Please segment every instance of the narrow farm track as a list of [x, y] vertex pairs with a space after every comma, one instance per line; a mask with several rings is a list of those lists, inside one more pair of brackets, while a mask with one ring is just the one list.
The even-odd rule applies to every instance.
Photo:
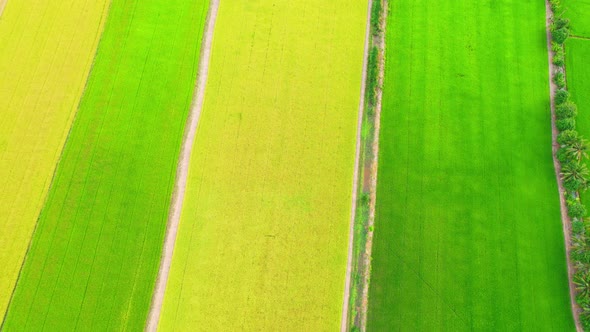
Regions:
[[556, 126], [555, 103], [554, 98], [557, 87], [552, 79], [557, 71], [557, 67], [552, 63], [551, 36], [550, 27], [553, 15], [551, 9], [550, 2], [546, 0], [546, 33], [549, 70], [550, 103], [551, 107], [552, 143], [552, 154], [559, 194], [561, 215], [566, 252], [569, 293], [573, 316], [577, 332], [583, 331], [579, 317], [580, 309], [575, 299], [576, 297], [575, 285], [573, 282], [574, 267], [570, 258], [571, 246], [571, 220], [567, 211], [567, 205], [565, 197], [565, 191], [561, 175], [561, 165], [557, 158], [557, 152], [559, 148], [557, 141], [557, 136], [559, 132]]
[[355, 223], [357, 202], [358, 184], [358, 178], [362, 138], [361, 137], [363, 114], [365, 111], [365, 98], [367, 74], [367, 67], [369, 52], [369, 46], [371, 26], [371, 9], [373, 4], [373, 0], [369, 0], [367, 12], [365, 39], [363, 61], [361, 88], [358, 114], [357, 127], [356, 150], [355, 157], [352, 192], [352, 198], [348, 245], [348, 253], [345, 284], [345, 291], [343, 301], [343, 309], [341, 323], [341, 331], [346, 332], [348, 329], [348, 319], [350, 306], [349, 303], [351, 288], [351, 284], [353, 257], [354, 229]]
[[194, 101], [191, 108], [188, 120], [188, 126], [185, 130], [185, 136], [183, 139], [182, 148], [177, 170], [176, 182], [168, 222], [162, 256], [155, 289], [152, 300], [146, 330], [149, 331], [156, 331], [157, 329], [167, 283], [181, 214], [182, 204], [185, 196], [190, 158], [197, 128], [202, 108], [209, 66], [214, 28], [219, 5], [219, 0], [211, 0], [210, 6], [206, 22], [206, 27], [203, 36], [202, 46]]
[[378, 88], [376, 93], [375, 118], [374, 122], [375, 130], [372, 144], [373, 158], [371, 166], [370, 189], [371, 194], [369, 208], [368, 233], [365, 248], [364, 257], [367, 261], [365, 266], [362, 297], [363, 301], [361, 308], [361, 330], [366, 331], [369, 294], [372, 250], [373, 244], [374, 228], [377, 194], [378, 162], [379, 164], [379, 141], [381, 117], [383, 92], [383, 87], [385, 64], [385, 52], [386, 48], [385, 39], [387, 23], [387, 18], [389, 5], [388, 0], [384, 0], [383, 3], [382, 15], [380, 23], [381, 27], [381, 37], [377, 45], [380, 51], [380, 56], [378, 60]]

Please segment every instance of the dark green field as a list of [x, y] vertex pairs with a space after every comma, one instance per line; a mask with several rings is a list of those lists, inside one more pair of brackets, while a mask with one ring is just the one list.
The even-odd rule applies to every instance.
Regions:
[[171, 0], [113, 0], [109, 15], [90, 77], [36, 230], [5, 321], [5, 331], [141, 331], [144, 327], [157, 274], [180, 146], [195, 84], [202, 32], [209, 1]]
[[387, 57], [380, 143], [380, 157], [368, 324], [368, 331], [573, 331], [574, 327], [569, 303], [564, 246], [556, 182], [551, 155], [551, 137], [544, 2], [535, 0], [457, 1], [391, 0], [387, 36]]

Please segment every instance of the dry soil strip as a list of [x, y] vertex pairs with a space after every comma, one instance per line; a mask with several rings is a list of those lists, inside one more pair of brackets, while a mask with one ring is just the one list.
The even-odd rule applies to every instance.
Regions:
[[343, 302], [343, 308], [341, 322], [341, 332], [348, 331], [349, 301], [351, 288], [351, 280], [353, 256], [354, 230], [356, 211], [358, 184], [358, 179], [361, 144], [362, 140], [361, 135], [363, 115], [365, 110], [365, 96], [367, 73], [367, 68], [369, 49], [369, 45], [371, 25], [371, 11], [373, 0], [369, 0], [367, 12], [364, 51], [363, 59], [362, 76], [359, 106], [357, 120], [357, 127], [356, 148], [355, 163], [353, 179], [351, 216], [349, 223], [349, 230], [348, 253], [345, 284], [345, 290]]
[[171, 209], [169, 215], [162, 256], [154, 293], [152, 299], [151, 305], [146, 328], [146, 331], [156, 331], [160, 316], [176, 238], [180, 219], [183, 200], [185, 195], [190, 157], [202, 108], [209, 66], [214, 28], [219, 4], [219, 0], [211, 0], [204, 33], [200, 58], [195, 95], [191, 107], [187, 126], [183, 140], [180, 157], [177, 169], [175, 189], [174, 190]]
[[0, 20], [1, 18], [2, 14], [8, 0], [0, 0]]
[[561, 217], [564, 236], [566, 249], [566, 255], [569, 289], [571, 306], [576, 329], [579, 332], [583, 331], [579, 318], [580, 309], [575, 300], [575, 287], [573, 280], [574, 267], [570, 259], [571, 243], [571, 221], [568, 215], [565, 197], [565, 191], [561, 177], [561, 166], [556, 156], [559, 145], [557, 141], [558, 130], [556, 126], [555, 105], [554, 97], [557, 87], [552, 78], [557, 70], [556, 66], [552, 63], [551, 38], [550, 28], [552, 15], [550, 3], [546, 0], [546, 32], [549, 67], [550, 100], [551, 108], [552, 142], [552, 153], [555, 172], [557, 180], [560, 202]]

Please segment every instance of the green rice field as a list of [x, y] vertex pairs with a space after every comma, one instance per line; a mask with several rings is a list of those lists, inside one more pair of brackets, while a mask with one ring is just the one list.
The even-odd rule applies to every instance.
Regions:
[[[576, 103], [578, 110], [578, 115], [576, 118], [576, 128], [581, 135], [587, 139], [590, 138], [590, 66], [588, 66], [588, 60], [590, 56], [590, 40], [586, 40], [578, 38], [571, 38], [567, 41], [566, 50], [567, 87], [571, 94], [572, 101]], [[590, 196], [587, 191], [586, 193], [580, 194], [585, 204], [590, 203]], [[590, 11], [586, 16], [590, 19]]]
[[377, 204], [367, 331], [573, 331], [574, 327], [569, 300], [563, 236], [559, 210], [558, 194], [552, 162], [547, 53], [545, 35], [545, 4], [541, 1], [503, 0], [490, 2], [460, 1], [399, 0], [390, 2], [386, 41], [387, 51], [381, 128]]
[[571, 20], [571, 30], [574, 35], [583, 37], [590, 38], [590, 0], [561, 0], [564, 11], [563, 16]]

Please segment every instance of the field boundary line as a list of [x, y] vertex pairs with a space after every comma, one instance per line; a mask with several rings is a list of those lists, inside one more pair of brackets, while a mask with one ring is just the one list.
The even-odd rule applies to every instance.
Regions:
[[348, 250], [345, 284], [345, 288], [341, 321], [341, 332], [348, 331], [349, 302], [351, 287], [354, 240], [354, 229], [356, 217], [356, 211], [358, 187], [358, 181], [360, 154], [361, 150], [363, 116], [365, 112], [365, 101], [367, 73], [367, 68], [369, 53], [369, 45], [371, 30], [371, 16], [373, 0], [368, 0], [368, 5], [366, 19], [365, 38], [363, 59], [360, 98], [357, 119], [356, 147], [353, 180], [351, 215], [349, 225]]
[[581, 36], [577, 35], [573, 35], [573, 34], [569, 36], [571, 38], [585, 40], [590, 40], [590, 37]]
[[561, 176], [561, 165], [557, 158], [557, 152], [559, 148], [557, 141], [558, 130], [556, 126], [555, 99], [554, 97], [557, 90], [557, 86], [552, 79], [557, 71], [557, 69], [552, 60], [552, 51], [551, 43], [552, 39], [551, 32], [551, 25], [553, 14], [549, 0], [546, 0], [546, 30], [547, 48], [549, 64], [549, 77], [550, 99], [552, 138], [552, 155], [555, 173], [558, 186], [558, 191], [560, 202], [560, 209], [563, 232], [565, 243], [569, 293], [571, 306], [575, 325], [578, 332], [583, 332], [579, 317], [580, 309], [576, 302], [576, 293], [575, 286], [573, 282], [573, 278], [574, 268], [570, 258], [571, 246], [571, 237], [570, 230], [572, 229], [571, 220], [568, 214], [567, 206], [564, 193], [567, 191], [564, 188]]
[[185, 129], [177, 170], [174, 190], [167, 225], [164, 244], [158, 274], [149, 312], [148, 319], [145, 330], [148, 331], [156, 331], [158, 326], [171, 264], [178, 228], [180, 221], [181, 211], [187, 184], [189, 163], [203, 104], [205, 91], [211, 54], [211, 50], [214, 28], [219, 5], [219, 0], [211, 0], [205, 26], [201, 47], [199, 64], [197, 78], [196, 89], [187, 122], [188, 126]]

